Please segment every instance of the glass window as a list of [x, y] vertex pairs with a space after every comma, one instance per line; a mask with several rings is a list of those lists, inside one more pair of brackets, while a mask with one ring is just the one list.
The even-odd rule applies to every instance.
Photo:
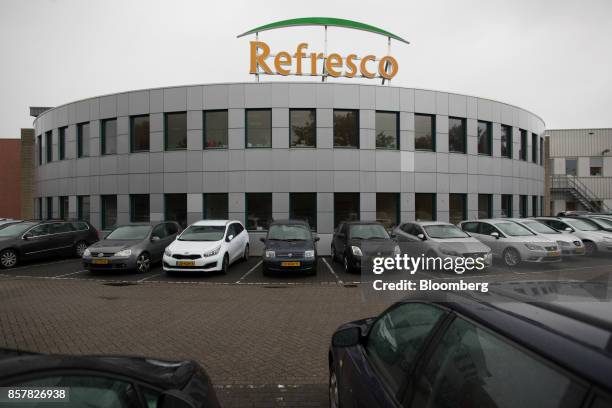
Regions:
[[187, 117], [186, 112], [165, 113], [165, 150], [177, 150], [186, 149], [187, 145]]
[[526, 195], [520, 195], [519, 206], [519, 213], [521, 218], [526, 218], [528, 215], [528, 196]]
[[246, 147], [249, 148], [272, 147], [272, 113], [271, 109], [246, 109]]
[[53, 217], [53, 201], [52, 197], [47, 197], [46, 200], [46, 210], [47, 210], [46, 214], [46, 218], [48, 219], [52, 219]]
[[436, 193], [415, 193], [415, 217], [417, 221], [423, 221], [436, 220]]
[[267, 239], [278, 240], [308, 240], [312, 239], [312, 233], [306, 226], [298, 224], [275, 224], [270, 227], [268, 232]]
[[[147, 225], [124, 225], [116, 228], [104, 238], [110, 240], [143, 240], [148, 237], [149, 233], [151, 230], [151, 226]], [[163, 238], [160, 235], [159, 238]]]
[[228, 110], [210, 110], [203, 112], [203, 145], [205, 149], [222, 149], [228, 147]]
[[78, 196], [77, 199], [77, 215], [78, 219], [90, 222], [90, 196]]
[[488, 218], [492, 218], [492, 194], [478, 194], [478, 219]]
[[503, 194], [501, 196], [501, 217], [513, 217], [513, 195]]
[[565, 161], [565, 167], [566, 175], [570, 175], [575, 176], [577, 175], [577, 158], [566, 158]]
[[534, 217], [538, 216], [538, 197], [536, 196], [532, 196], [532, 217]]
[[415, 122], [415, 150], [426, 150], [435, 151], [435, 115], [415, 114], [414, 116]]
[[400, 198], [399, 193], [376, 193], [376, 220], [381, 223], [384, 227], [389, 229], [399, 224], [400, 212], [399, 206]]
[[467, 194], [454, 194], [449, 194], [449, 222], [453, 224], [457, 224], [467, 218]]
[[45, 143], [46, 157], [46, 161], [47, 163], [52, 161], [53, 160], [52, 153], [52, 131], [47, 131], [45, 134]]
[[492, 126], [490, 122], [478, 121], [478, 154], [485, 155], [492, 155]]
[[383, 226], [377, 223], [373, 223], [369, 224], [349, 224], [348, 227], [349, 232], [347, 237], [350, 239], [363, 239], [378, 238], [389, 239], [389, 235]]
[[270, 222], [272, 219], [272, 193], [246, 193], [247, 230], [267, 230]]
[[537, 134], [533, 133], [532, 134], [532, 161], [533, 163], [537, 163], [538, 157], [538, 138]]
[[63, 222], [59, 223], [54, 223], [50, 224], [50, 234], [57, 234], [69, 232], [73, 232], [74, 230], [72, 223], [66, 222]]
[[149, 115], [141, 115], [139, 116], [132, 116], [130, 119], [130, 139], [131, 147], [130, 145], [131, 152], [149, 151], [150, 147], [150, 119]]
[[528, 140], [527, 139], [527, 131], [523, 129], [520, 129], [520, 149], [519, 153], [520, 157], [520, 160], [527, 161]]
[[593, 176], [602, 176], [603, 174], [603, 157], [591, 157], [590, 160], [590, 175]]
[[58, 156], [59, 160], [63, 160], [67, 157], [65, 157], [66, 145], [66, 139], [67, 127], [62, 127], [60, 128], [59, 128], [58, 149]]
[[43, 198], [39, 197], [37, 198], [36, 199], [36, 205], [37, 215], [37, 219], [42, 220], [43, 216], [42, 199]]
[[187, 224], [187, 194], [164, 194], [164, 201], [165, 221], [174, 221], [178, 223], [183, 228], [185, 228]]
[[390, 149], [395, 150], [399, 149], [399, 116], [397, 112], [376, 111], [375, 122], [376, 130], [376, 149]]
[[290, 143], [290, 147], [316, 147], [316, 109], [291, 109], [289, 113]]
[[501, 124], [501, 156], [503, 157], [512, 158], [512, 149], [513, 145], [512, 132], [513, 131], [511, 126]]
[[481, 223], [475, 222], [468, 222], [461, 225], [461, 226], [463, 230], [472, 233], [478, 233], [479, 229], [479, 224]]
[[466, 144], [467, 136], [466, 123], [466, 119], [463, 118], [449, 117], [449, 152], [462, 153], [466, 153]]
[[289, 206], [289, 217], [292, 219], [297, 219], [307, 221], [311, 229], [316, 230], [317, 226], [317, 197], [316, 193], [290, 193], [289, 196], [290, 201]]
[[335, 109], [334, 112], [333, 126], [334, 138], [334, 147], [344, 147], [359, 148], [359, 118], [357, 110], [343, 110]]
[[89, 129], [90, 125], [88, 121], [87, 123], [82, 123], [77, 125], [77, 155], [80, 159], [80, 157], [89, 157], [89, 146], [90, 134]]
[[130, 222], [150, 222], [150, 198], [148, 194], [131, 194], [130, 197]]
[[404, 303], [383, 314], [373, 325], [367, 339], [366, 350], [370, 360], [386, 380], [386, 382], [394, 392], [398, 391], [415, 365], [418, 355], [438, 322], [446, 314], [443, 310], [434, 306], [418, 303]]
[[101, 147], [102, 155], [116, 154], [117, 150], [117, 123], [116, 119], [106, 119], [101, 122]]
[[464, 238], [469, 237], [462, 230], [455, 226], [451, 225], [442, 224], [440, 225], [433, 225], [425, 226], [424, 229], [428, 236], [432, 238], [439, 239], [445, 239]]
[[222, 219], [220, 220], [228, 219], [228, 193], [204, 193], [203, 196], [203, 215], [204, 219]]
[[59, 199], [59, 217], [62, 219], [67, 219], [69, 216], [69, 200], [68, 196], [60, 196]]
[[[51, 224], [47, 223], [48, 224], [41, 224], [35, 227], [28, 231], [28, 236], [33, 237], [37, 237], [47, 235], [51, 232], [50, 231]], [[21, 224], [15, 224], [15, 225], [12, 232], [9, 228], [4, 228], [3, 232], [5, 231], [8, 233], [14, 234], [17, 230], [19, 230], [18, 226], [21, 226]]]
[[37, 137], [37, 152], [38, 158], [37, 156], [39, 166], [42, 165], [42, 136], [40, 135], [38, 136]]
[[539, 162], [542, 167], [544, 165], [544, 161], [543, 157], [544, 157], [543, 153], [544, 147], [544, 143], [543, 138], [540, 138], [539, 141]]
[[107, 229], [111, 228], [115, 226], [117, 222], [117, 195], [101, 195], [101, 229]]
[[334, 229], [342, 222], [360, 220], [360, 193], [334, 193]]

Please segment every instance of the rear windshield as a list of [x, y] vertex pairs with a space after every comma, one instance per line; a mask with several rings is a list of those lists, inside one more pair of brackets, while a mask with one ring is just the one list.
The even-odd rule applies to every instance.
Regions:
[[349, 238], [354, 239], [388, 239], [389, 237], [388, 233], [382, 225], [374, 224], [368, 224], [362, 225], [356, 224], [358, 225], [351, 225], [349, 229]]
[[211, 225], [191, 225], [182, 233], [178, 239], [180, 241], [220, 241], [224, 236], [225, 230], [225, 226]]
[[522, 221], [521, 223], [525, 225], [529, 228], [537, 232], [537, 233], [546, 234], [560, 234], [560, 232], [544, 224], [537, 221]]
[[504, 233], [509, 236], [531, 236], [535, 235], [535, 234], [523, 226], [513, 222], [506, 222], [502, 223], [498, 223], [494, 225]]
[[431, 225], [429, 226], [425, 226], [424, 228], [428, 236], [432, 238], [443, 239], [461, 238], [465, 238], [469, 236], [456, 226], [452, 225]]
[[151, 230], [151, 226], [122, 226], [115, 229], [109, 234], [107, 235], [105, 239], [110, 240], [142, 240], [146, 238]]
[[26, 230], [35, 225], [31, 223], [20, 223], [16, 224], [12, 224], [0, 229], [0, 237], [11, 237], [20, 235], [26, 231]]
[[579, 219], [573, 219], [565, 222], [574, 228], [581, 231], [596, 231], [601, 229], [601, 228], [594, 224], [590, 222]]
[[269, 227], [267, 239], [276, 240], [311, 240], [311, 234], [310, 229], [303, 225], [288, 224], [284, 225], [280, 224], [276, 224]]

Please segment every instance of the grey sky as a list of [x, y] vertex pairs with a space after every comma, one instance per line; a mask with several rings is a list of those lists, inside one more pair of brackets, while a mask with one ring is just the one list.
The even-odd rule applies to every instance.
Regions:
[[[282, 19], [311, 16], [326, 16], [353, 19], [383, 28], [409, 40], [411, 45], [393, 43], [392, 54], [399, 60], [400, 68], [393, 85], [451, 91], [485, 97], [517, 105], [543, 117], [549, 128], [612, 127], [612, 0], [557, 0], [389, 1], [386, 8], [379, 2], [337, 1], [178, 1], [0, 0], [0, 137], [19, 137], [19, 128], [33, 125], [28, 113], [28, 106], [55, 106], [91, 96], [135, 89], [175, 85], [254, 80], [248, 73], [248, 39], [235, 36], [256, 26]], [[385, 55], [386, 39], [371, 34], [330, 28], [328, 50], [348, 53]], [[293, 28], [261, 34], [260, 38], [268, 43], [274, 51], [293, 51], [299, 41], [309, 42], [309, 51], [323, 51], [322, 28]], [[266, 78], [266, 80], [296, 80], [296, 78]]]

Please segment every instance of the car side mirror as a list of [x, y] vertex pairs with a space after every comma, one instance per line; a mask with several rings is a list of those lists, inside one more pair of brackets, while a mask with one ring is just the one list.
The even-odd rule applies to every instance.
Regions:
[[424, 234], [421, 233], [417, 235], [418, 238], [423, 241], [426, 240], [426, 236], [425, 238]]
[[567, 227], [563, 230], [566, 232], [573, 232], [573, 229], [569, 227]]
[[392, 233], [389, 233], [390, 238], [395, 239], [397, 238], [397, 235], [395, 233], [391, 232]]
[[360, 343], [361, 335], [361, 331], [359, 327], [351, 327], [340, 330], [333, 334], [332, 339], [332, 346], [337, 347], [352, 347], [357, 345]]
[[22, 238], [23, 240], [27, 240], [33, 236], [29, 233], [25, 234], [24, 234]]
[[494, 233], [493, 231], [490, 235], [496, 238], [497, 239], [501, 238], [500, 237], [499, 233], [494, 231]]
[[229, 235], [226, 240], [227, 242], [231, 242], [232, 241], [234, 237], [233, 235]]
[[320, 237], [319, 236], [315, 236], [317, 237], [314, 237], [314, 242], [316, 242], [320, 241]]
[[265, 237], [260, 237], [259, 240], [264, 243], [265, 243], [266, 239]]
[[337, 238], [345, 238], [345, 234], [343, 233], [339, 233], [335, 236], [337, 236]]
[[191, 402], [185, 394], [178, 390], [170, 390], [161, 394], [157, 402], [157, 407], [164, 408], [197, 408], [192, 401]]
[[160, 237], [159, 236], [155, 236], [155, 235], [151, 237], [151, 242], [156, 242], [160, 240]]

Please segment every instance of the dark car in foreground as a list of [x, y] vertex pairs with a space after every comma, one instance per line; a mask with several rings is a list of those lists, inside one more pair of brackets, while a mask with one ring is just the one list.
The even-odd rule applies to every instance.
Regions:
[[[485, 293], [462, 294], [458, 292], [425, 294], [396, 303], [377, 317], [355, 321], [341, 326], [333, 335], [329, 355], [329, 376], [330, 406], [347, 408], [356, 407], [503, 407], [568, 408], [579, 407], [600, 408], [612, 406], [612, 301], [560, 295], [565, 291], [587, 294], [600, 292], [605, 295], [608, 286], [595, 284], [516, 281]], [[543, 296], [526, 297], [537, 292]]]
[[119, 271], [124, 270], [142, 273], [148, 272], [152, 263], [161, 261], [166, 247], [173, 242], [180, 230], [179, 224], [171, 221], [163, 221], [154, 223], [122, 225], [115, 228], [103, 239], [86, 249], [82, 257], [84, 267], [91, 271], [99, 271], [108, 270]]
[[373, 257], [393, 257], [400, 254], [400, 248], [395, 240], [391, 238], [387, 231], [382, 224], [372, 221], [352, 221], [340, 223], [333, 235], [331, 246], [331, 255], [333, 261], [342, 263], [346, 272], [359, 272], [363, 264]]
[[98, 232], [90, 223], [83, 221], [45, 220], [47, 221], [23, 221], [6, 226], [0, 230], [0, 268], [14, 268], [20, 261], [57, 256], [72, 256], [81, 257], [87, 247], [99, 239]]
[[308, 223], [300, 220], [278, 220], [271, 223], [266, 236], [259, 239], [264, 243], [262, 267], [264, 276], [271, 273], [290, 272], [302, 272], [314, 275], [317, 273], [317, 252], [315, 243], [319, 240], [319, 237], [315, 237], [312, 232]]
[[72, 408], [83, 407], [100, 408], [115, 407], [138, 408], [218, 408], [219, 404], [210, 379], [204, 369], [196, 361], [166, 361], [141, 357], [105, 356], [80, 356], [41, 354], [12, 350], [0, 349], [0, 386], [18, 390], [27, 389], [39, 389], [43, 387], [60, 387], [67, 391], [68, 401], [20, 400], [13, 395], [12, 402], [0, 402], [0, 407], [42, 407], [46, 406]]

